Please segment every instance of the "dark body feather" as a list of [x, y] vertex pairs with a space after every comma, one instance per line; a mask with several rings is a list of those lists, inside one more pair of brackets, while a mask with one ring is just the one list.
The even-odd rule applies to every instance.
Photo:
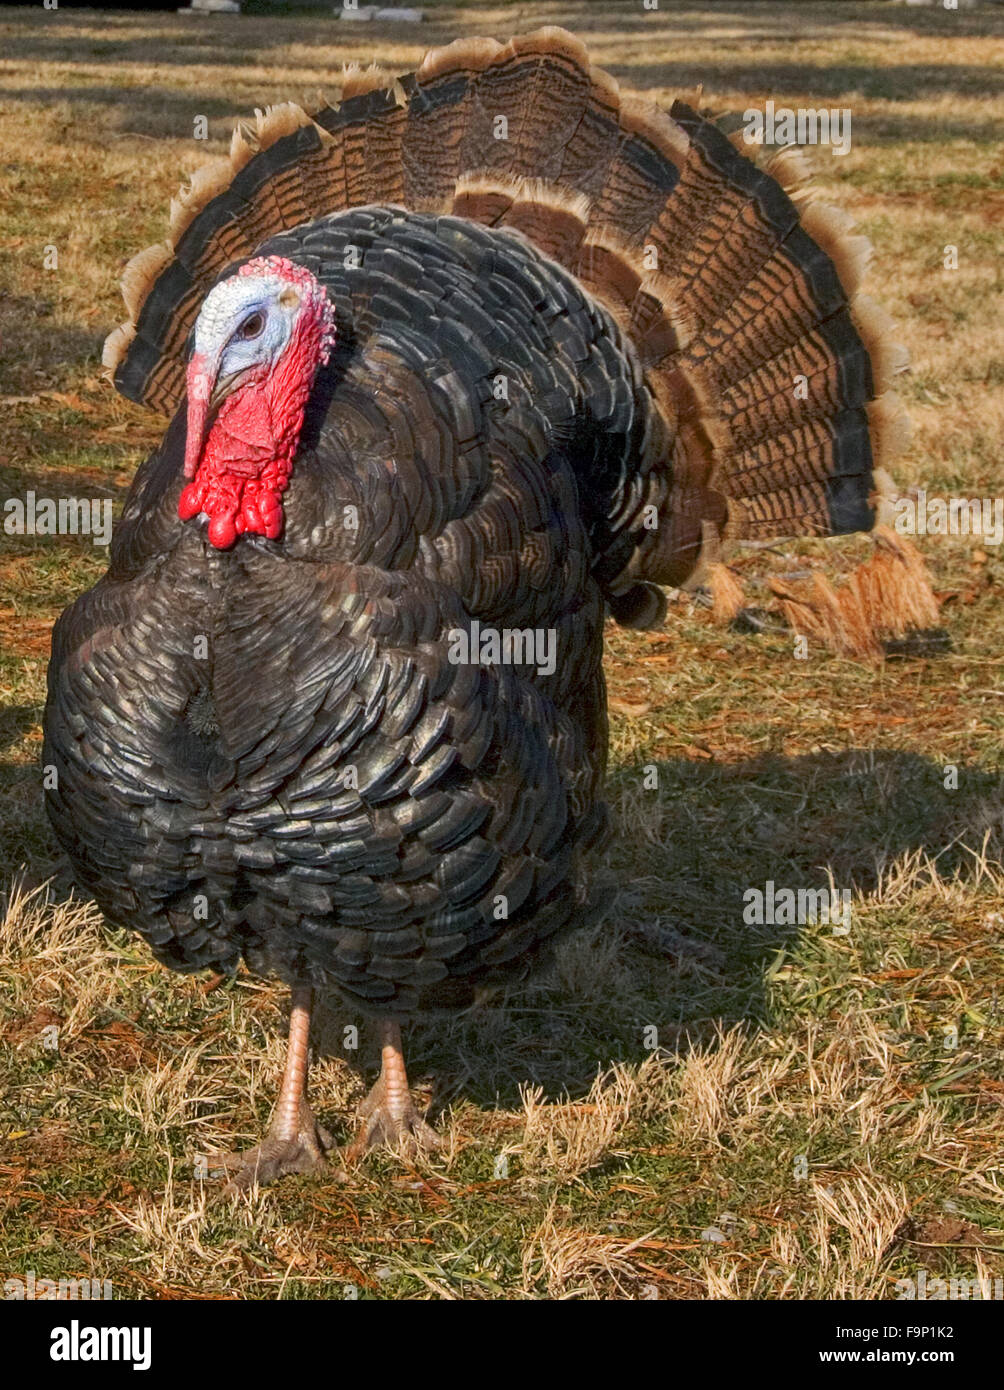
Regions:
[[[81, 880], [111, 920], [139, 929], [168, 966], [233, 970], [242, 955], [253, 969], [336, 989], [362, 1008], [393, 1014], [468, 1002], [476, 985], [512, 962], [524, 964], [575, 910], [578, 853], [602, 831], [606, 719], [601, 657], [604, 567], [617, 571], [617, 499], [661, 436], [646, 390], [613, 322], [568, 276], [511, 233], [390, 209], [358, 209], [273, 238], [262, 249], [308, 266], [336, 301], [340, 347], [316, 384], [277, 542], [248, 536], [230, 552], [213, 549], [202, 526], [177, 519], [185, 416], [176, 416], [161, 448], [139, 470], [115, 535], [110, 572], [59, 619], [50, 664], [45, 759], [59, 770], [49, 817]], [[556, 667], [451, 664], [448, 634], [476, 620], [498, 628], [554, 630]]]

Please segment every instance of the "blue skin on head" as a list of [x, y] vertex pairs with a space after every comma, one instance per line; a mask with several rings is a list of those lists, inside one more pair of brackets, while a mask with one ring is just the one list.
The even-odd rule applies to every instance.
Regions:
[[215, 400], [234, 384], [236, 379], [252, 369], [274, 365], [288, 344], [301, 301], [298, 291], [278, 277], [246, 277], [234, 276], [218, 285], [209, 294], [201, 309], [194, 331], [194, 356], [202, 356], [202, 370], [211, 380], [204, 383]]

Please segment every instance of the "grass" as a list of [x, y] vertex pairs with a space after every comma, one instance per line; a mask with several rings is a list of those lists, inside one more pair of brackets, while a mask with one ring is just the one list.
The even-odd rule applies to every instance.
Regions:
[[[139, 940], [107, 930], [93, 906], [73, 898], [43, 820], [37, 763], [49, 625], [63, 606], [102, 572], [105, 554], [86, 539], [0, 536], [0, 1096], [0, 1276], [112, 1278], [117, 1298], [891, 1298], [899, 1277], [1004, 1273], [1000, 976], [1004, 919], [1004, 629], [1001, 551], [958, 537], [922, 542], [953, 648], [945, 657], [864, 665], [815, 649], [796, 661], [790, 632], [742, 636], [685, 601], [655, 635], [611, 630], [612, 800], [620, 831], [596, 881], [597, 919], [564, 944], [551, 976], [476, 1014], [411, 1030], [409, 1061], [447, 1141], [442, 1154], [415, 1167], [379, 1154], [348, 1181], [293, 1179], [230, 1205], [200, 1176], [199, 1155], [258, 1137], [282, 1067], [285, 994], [267, 981], [178, 978], [154, 965]], [[115, 280], [125, 258], [160, 235], [180, 171], [221, 150], [233, 116], [274, 100], [312, 97], [348, 59], [412, 67], [426, 47], [462, 34], [530, 27], [503, 6], [436, 10], [423, 26], [344, 26], [305, 16], [223, 20], [27, 9], [0, 18], [0, 410], [0, 494], [122, 496], [161, 424], [115, 396], [99, 376], [100, 339], [121, 316]], [[855, 140], [846, 158], [815, 157], [826, 197], [848, 209], [877, 244], [871, 287], [895, 317], [914, 364], [905, 386], [915, 434], [898, 480], [968, 495], [998, 494], [1004, 382], [999, 333], [1002, 167], [998, 143], [1004, 15], [846, 3], [789, 5], [536, 6], [533, 19], [568, 23], [620, 79], [662, 100], [699, 82], [719, 106], [849, 104]], [[324, 1122], [342, 1136], [376, 1058], [345, 1046], [344, 1019], [322, 1017], [311, 1094]], [[743, 892], [766, 883], [853, 890], [853, 930], [744, 923]], [[739, 555], [736, 569], [752, 586], [772, 563], [848, 570], [871, 546], [858, 539]], [[944, 245], [959, 246], [959, 271], [942, 270]], [[192, 142], [194, 116], [208, 117], [210, 141]]]

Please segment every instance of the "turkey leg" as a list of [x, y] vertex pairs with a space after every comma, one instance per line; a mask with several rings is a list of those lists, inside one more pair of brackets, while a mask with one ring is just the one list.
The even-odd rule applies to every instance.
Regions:
[[244, 1153], [213, 1155], [213, 1165], [233, 1174], [223, 1191], [226, 1195], [268, 1182], [289, 1173], [315, 1172], [325, 1169], [324, 1151], [334, 1145], [330, 1135], [316, 1120], [306, 1099], [306, 1082], [309, 1063], [309, 1033], [313, 991], [308, 987], [295, 987], [292, 991], [292, 1004], [286, 1061], [282, 1083], [267, 1135], [260, 1145]]
[[359, 1109], [360, 1129], [343, 1154], [348, 1161], [355, 1161], [370, 1149], [383, 1144], [411, 1157], [421, 1148], [438, 1148], [441, 1144], [436, 1134], [417, 1112], [411, 1099], [403, 1054], [400, 1025], [394, 1021], [380, 1018], [378, 1024], [381, 1042], [382, 1064], [380, 1076]]

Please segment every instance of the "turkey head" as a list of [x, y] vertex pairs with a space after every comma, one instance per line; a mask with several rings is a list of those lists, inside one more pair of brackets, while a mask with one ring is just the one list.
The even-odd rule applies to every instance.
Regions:
[[291, 473], [309, 396], [318, 369], [327, 362], [335, 340], [334, 309], [322, 285], [308, 270], [281, 257], [258, 257], [210, 290], [195, 324], [193, 349], [187, 367], [187, 425], [184, 473], [190, 481], [179, 496], [178, 511], [183, 521], [203, 513], [209, 519], [208, 539], [216, 548], [229, 549], [245, 531], [276, 540], [284, 526], [281, 499]]

